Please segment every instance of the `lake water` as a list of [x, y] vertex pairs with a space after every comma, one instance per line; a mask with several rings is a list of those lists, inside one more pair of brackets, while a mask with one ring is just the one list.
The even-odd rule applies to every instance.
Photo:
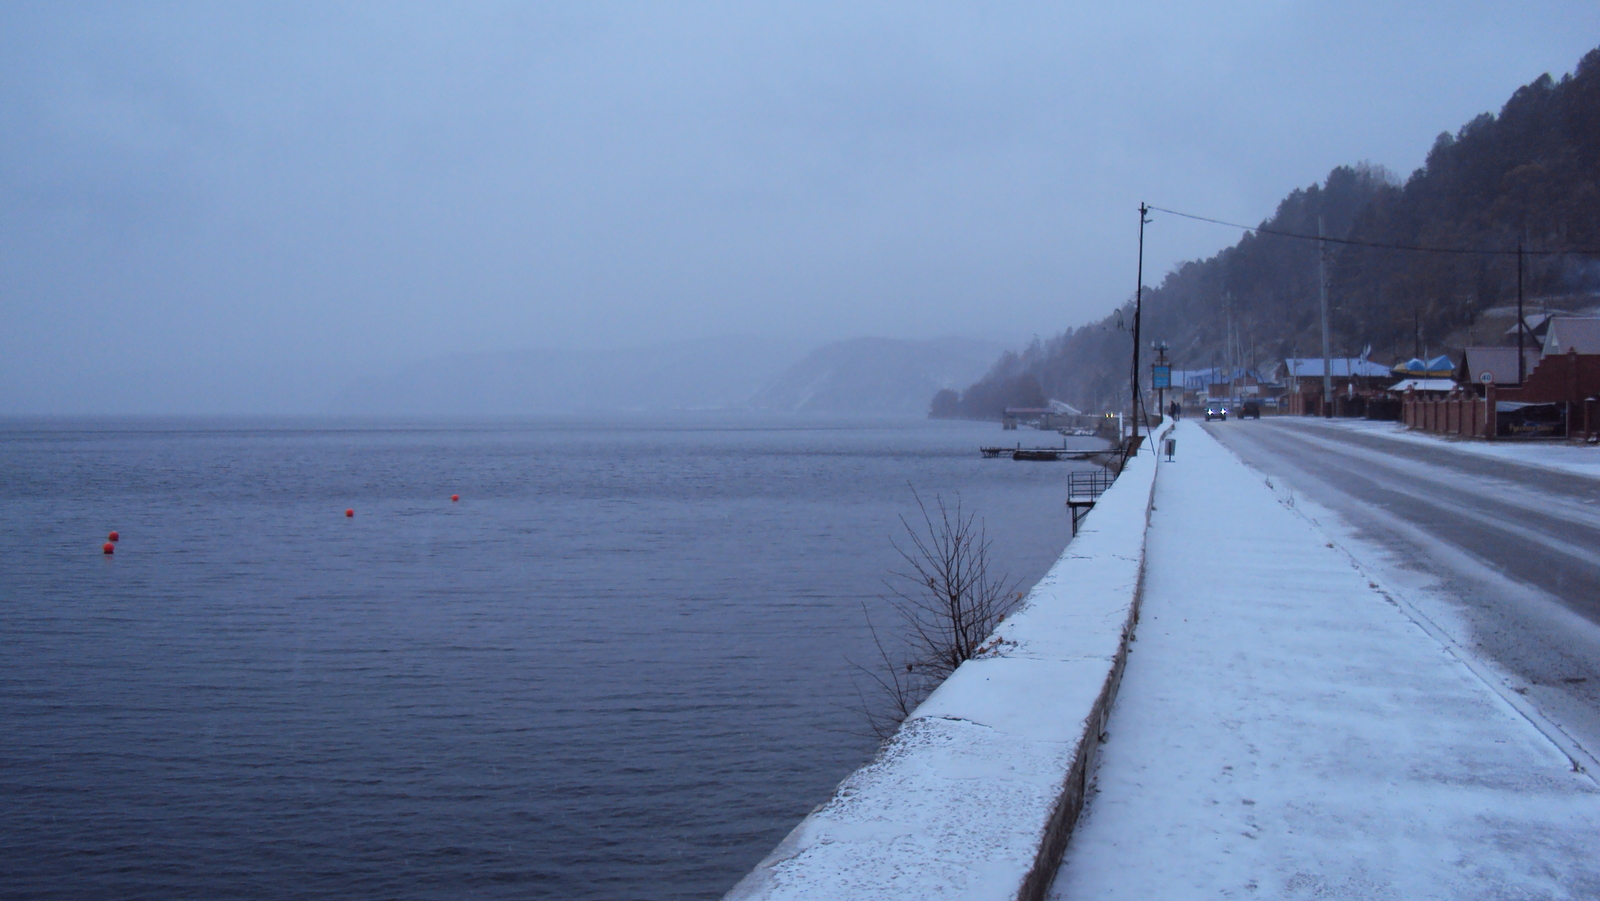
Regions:
[[[718, 898], [875, 749], [859, 713], [850, 660], [872, 660], [862, 603], [880, 612], [901, 515], [915, 515], [911, 489], [960, 501], [986, 521], [998, 567], [1031, 585], [1057, 557], [1070, 537], [1063, 490], [1069, 464], [981, 459], [977, 445], [1044, 436], [967, 422], [833, 423], [705, 417], [643, 421], [354, 425], [319, 421], [0, 421], [0, 881], [8, 898]], [[109, 529], [123, 536], [112, 558], [99, 551]]]

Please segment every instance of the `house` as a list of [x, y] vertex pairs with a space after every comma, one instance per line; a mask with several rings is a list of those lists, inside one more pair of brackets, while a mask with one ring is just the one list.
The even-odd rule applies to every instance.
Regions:
[[[1546, 336], [1548, 327], [1554, 317], [1568, 315], [1560, 310], [1548, 313], [1531, 313], [1526, 315], [1523, 320], [1527, 328], [1526, 334], [1535, 342], [1542, 342]], [[1507, 340], [1515, 341], [1518, 330], [1518, 326], [1514, 323], [1505, 331], [1504, 336]]]
[[1544, 408], [1560, 434], [1571, 436], [1580, 431], [1588, 437], [1600, 422], [1600, 348], [1600, 318], [1552, 317], [1547, 325], [1541, 358], [1520, 386], [1503, 389], [1496, 387], [1497, 415], [1506, 413], [1508, 404], [1516, 408]]
[[1083, 429], [1087, 420], [1090, 430], [1098, 425], [1098, 417], [1088, 416], [1069, 404], [1056, 400], [1049, 400], [1047, 407], [1005, 407], [1002, 418], [1002, 430], [1016, 430], [1019, 424], [1031, 424], [1042, 430]]
[[[1414, 398], [1417, 391], [1407, 397], [1402, 415], [1409, 426], [1426, 430], [1486, 437], [1575, 437], [1581, 434], [1592, 442], [1600, 425], [1600, 318], [1553, 315], [1537, 321], [1542, 338], [1538, 347], [1524, 347], [1520, 361], [1517, 347], [1466, 347], [1456, 374], [1472, 393], [1458, 393], [1443, 399]], [[1525, 377], [1518, 381], [1519, 363]]]
[[1480, 395], [1488, 383], [1501, 387], [1513, 387], [1519, 384], [1519, 378], [1524, 378], [1536, 368], [1543, 354], [1537, 347], [1526, 347], [1523, 351], [1523, 363], [1520, 374], [1517, 359], [1517, 348], [1513, 346], [1475, 346], [1464, 349], [1460, 363], [1455, 372], [1455, 379], [1462, 384], [1475, 386]]
[[[1386, 390], [1393, 381], [1393, 374], [1390, 367], [1373, 362], [1364, 355], [1356, 358], [1331, 358], [1328, 370], [1336, 402], [1345, 403], [1349, 398], [1376, 395]], [[1284, 376], [1289, 382], [1289, 413], [1294, 414], [1320, 415], [1322, 411], [1324, 360], [1320, 357], [1310, 358], [1289, 358], [1284, 361]]]
[[1245, 374], [1247, 370], [1240, 368], [1211, 367], [1205, 369], [1172, 371], [1172, 384], [1175, 389], [1181, 389], [1181, 401], [1185, 404], [1202, 404], [1208, 398], [1229, 396], [1228, 388], [1219, 386], [1227, 386], [1235, 379]]
[[1600, 355], [1600, 318], [1552, 317], [1547, 326], [1542, 349], [1546, 356], [1574, 351], [1581, 355]]
[[[1392, 371], [1390, 367], [1360, 358], [1333, 358], [1329, 361], [1331, 378], [1336, 393], [1349, 393], [1382, 390], [1392, 378]], [[1325, 360], [1318, 358], [1289, 358], [1284, 361], [1284, 376], [1291, 385], [1291, 393], [1321, 394]]]

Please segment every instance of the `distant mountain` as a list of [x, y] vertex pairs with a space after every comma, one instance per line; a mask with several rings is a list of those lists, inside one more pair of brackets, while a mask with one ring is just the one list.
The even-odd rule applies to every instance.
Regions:
[[896, 415], [927, 415], [931, 397], [943, 388], [962, 388], [982, 376], [1005, 346], [995, 342], [952, 337], [920, 341], [879, 338], [861, 338], [825, 344], [774, 377], [750, 399], [750, 406], [764, 411], [783, 412]]
[[796, 340], [732, 337], [599, 351], [536, 350], [450, 355], [424, 360], [380, 377], [364, 379], [345, 388], [332, 404], [333, 412], [384, 415], [500, 415], [740, 408], [762, 384], [802, 356], [813, 344]]

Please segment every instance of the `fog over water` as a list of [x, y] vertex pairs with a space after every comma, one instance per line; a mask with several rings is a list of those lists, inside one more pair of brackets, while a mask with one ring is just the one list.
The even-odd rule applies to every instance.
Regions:
[[[1590, 2], [1382, 4], [1243, 3], [1159, 4], [462, 4], [13, 3], [0, 9], [0, 413], [321, 411], [350, 386], [443, 354], [610, 349], [717, 338], [818, 343], [862, 336], [917, 339], [962, 335], [1015, 344], [1100, 316], [1133, 290], [1135, 209], [1140, 200], [1238, 221], [1259, 222], [1286, 192], [1360, 159], [1411, 172], [1439, 132], [1455, 129], [1543, 72], [1566, 73], [1600, 33], [1600, 7]], [[1173, 262], [1215, 252], [1237, 234], [1168, 218], [1155, 224], [1145, 270], [1156, 280]]]

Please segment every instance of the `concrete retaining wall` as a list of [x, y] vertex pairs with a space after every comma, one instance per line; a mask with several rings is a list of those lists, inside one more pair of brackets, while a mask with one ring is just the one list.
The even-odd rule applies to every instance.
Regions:
[[873, 761], [844, 780], [831, 799], [803, 820], [777, 848], [724, 897], [733, 901], [793, 899], [1043, 899], [1082, 805], [1090, 766], [1121, 676], [1129, 636], [1136, 621], [1146, 529], [1158, 458], [1148, 450], [1134, 459], [1098, 502], [1063, 555], [1014, 613], [995, 631], [982, 655], [963, 664], [911, 715]]

